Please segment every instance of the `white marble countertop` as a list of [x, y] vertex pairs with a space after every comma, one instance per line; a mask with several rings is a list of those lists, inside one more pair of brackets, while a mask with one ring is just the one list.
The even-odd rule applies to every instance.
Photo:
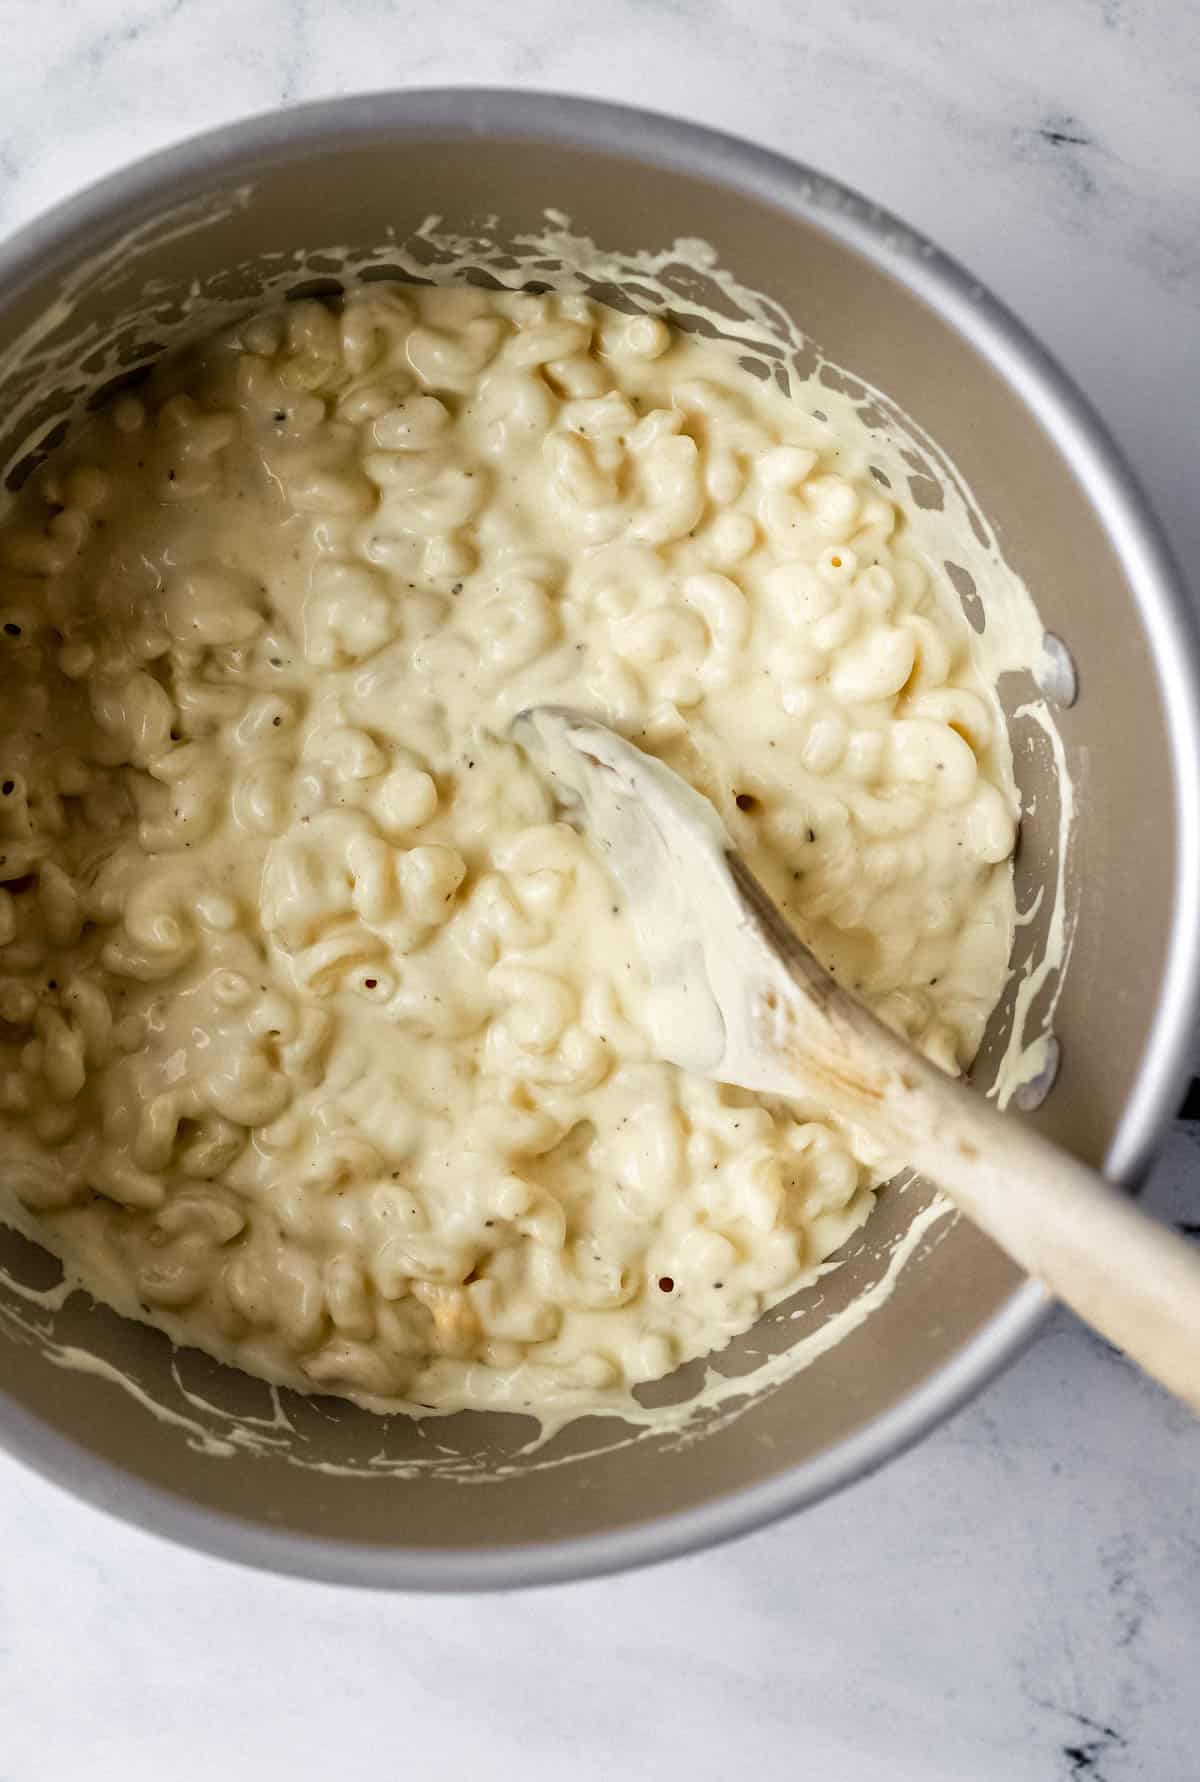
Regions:
[[[913, 1453], [830, 1504], [723, 1550], [630, 1577], [511, 1597], [433, 1600], [364, 1595], [259, 1576], [176, 1550], [105, 1519], [0, 1458], [0, 1782], [367, 1779], [389, 1770], [471, 1782], [803, 1773], [836, 1782], [1189, 1782], [1200, 1773], [1200, 1697], [1194, 1670], [1200, 1609], [1200, 1428], [1063, 1314], [1001, 1382]], [[550, 87], [651, 104], [754, 137], [855, 183], [958, 254], [1031, 323], [1087, 388], [1138, 464], [1186, 562], [1200, 561], [1194, 394], [1200, 279], [1200, 13], [1194, 0], [914, 1], [817, 7], [786, 0], [443, 1], [423, 8], [362, 0], [8, 0], [0, 95], [0, 229], [7, 230], [85, 181], [179, 135], [284, 102], [381, 85], [485, 83]], [[1151, 1199], [1178, 1222], [1200, 1222], [1200, 1130], [1179, 1127], [1156, 1174]]]

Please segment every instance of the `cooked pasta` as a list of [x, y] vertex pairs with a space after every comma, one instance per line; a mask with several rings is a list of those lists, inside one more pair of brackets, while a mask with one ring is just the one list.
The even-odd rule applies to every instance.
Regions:
[[722, 1345], [809, 1278], [869, 1214], [876, 1164], [819, 1106], [780, 1105], [688, 1076], [651, 1056], [644, 1022], [646, 981], [614, 883], [508, 734], [513, 715], [541, 699], [589, 709], [661, 756], [709, 796], [777, 901], [838, 976], [950, 1071], [969, 1063], [1003, 983], [1014, 921], [1010, 863], [1018, 812], [1000, 712], [960, 611], [902, 509], [871, 475], [870, 439], [837, 432], [802, 389], [790, 397], [741, 368], [734, 348], [578, 297], [372, 284], [333, 304], [304, 300], [249, 319], [108, 405], [34, 476], [0, 531], [0, 1185], [9, 1218], [40, 1238], [98, 1298], [267, 1379], [385, 1407], [592, 1406]]

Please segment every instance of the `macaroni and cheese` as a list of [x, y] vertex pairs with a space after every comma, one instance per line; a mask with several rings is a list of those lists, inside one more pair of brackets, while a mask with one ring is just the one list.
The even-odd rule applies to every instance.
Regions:
[[655, 1059], [646, 1040], [644, 972], [615, 885], [508, 732], [515, 713], [544, 699], [590, 710], [665, 760], [711, 798], [759, 877], [829, 968], [948, 1070], [969, 1064], [1004, 981], [1015, 916], [1010, 866], [1018, 811], [1001, 713], [959, 606], [861, 439], [834, 429], [812, 391], [789, 394], [741, 366], [736, 348], [583, 298], [376, 283], [333, 303], [304, 299], [249, 319], [114, 399], [35, 474], [0, 533], [0, 1187], [8, 1217], [56, 1252], [97, 1298], [266, 1379], [387, 1408], [591, 1406], [722, 1346], [809, 1278], [869, 1214], [877, 1164], [817, 1106], [783, 1105], [692, 1077]]

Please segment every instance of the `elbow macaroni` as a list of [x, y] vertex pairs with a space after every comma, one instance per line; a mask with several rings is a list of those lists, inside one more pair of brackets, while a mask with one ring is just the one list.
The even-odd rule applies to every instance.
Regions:
[[1003, 983], [1014, 917], [1010, 867], [1017, 809], [998, 704], [972, 656], [969, 628], [871, 475], [865, 446], [739, 367], [734, 349], [575, 297], [370, 286], [334, 306], [307, 300], [250, 320], [110, 406], [35, 478], [0, 531], [0, 634], [8, 690], [0, 722], [0, 1187], [10, 1217], [58, 1251], [78, 1278], [121, 1309], [274, 1381], [409, 1409], [601, 1403], [724, 1343], [807, 1278], [868, 1214], [876, 1178], [853, 1138], [813, 1107], [783, 1106], [686, 1076], [649, 1055], [642, 1018], [646, 987], [628, 919], [587, 839], [558, 821], [546, 789], [505, 734], [513, 713], [540, 698], [590, 707], [653, 749], [712, 798], [771, 892], [831, 968], [948, 1070], [969, 1063]]

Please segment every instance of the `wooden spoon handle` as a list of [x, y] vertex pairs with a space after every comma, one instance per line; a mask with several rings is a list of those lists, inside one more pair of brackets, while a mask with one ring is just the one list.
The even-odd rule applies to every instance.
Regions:
[[888, 1079], [882, 1123], [914, 1166], [940, 1185], [966, 1215], [1078, 1314], [1189, 1405], [1200, 1413], [1200, 1254], [1191, 1244], [1141, 1211], [1133, 1200], [1012, 1115], [1002, 1115], [979, 1095], [928, 1067], [918, 1078], [902, 1066]]
[[901, 1040], [837, 985], [794, 936], [744, 868], [730, 861], [744, 901], [783, 971], [773, 973], [763, 994], [763, 1043], [804, 1100], [818, 1094], [833, 1113], [860, 1127], [941, 1187], [962, 1211], [1025, 1269], [1183, 1401], [1200, 1413], [1200, 1251], [1147, 1215], [1103, 1177], [936, 1067]]

